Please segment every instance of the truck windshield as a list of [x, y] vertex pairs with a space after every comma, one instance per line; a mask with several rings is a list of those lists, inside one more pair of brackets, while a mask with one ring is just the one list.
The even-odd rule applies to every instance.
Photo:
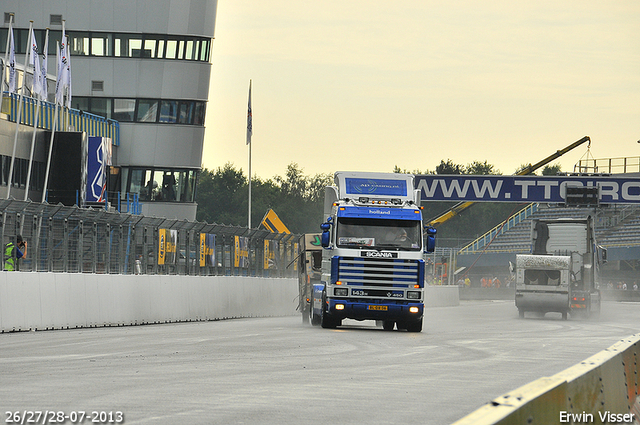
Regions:
[[350, 247], [359, 248], [375, 248], [416, 251], [422, 248], [421, 222], [416, 220], [371, 219], [367, 218], [347, 218], [343, 217], [338, 219], [337, 226], [337, 246], [346, 248]]

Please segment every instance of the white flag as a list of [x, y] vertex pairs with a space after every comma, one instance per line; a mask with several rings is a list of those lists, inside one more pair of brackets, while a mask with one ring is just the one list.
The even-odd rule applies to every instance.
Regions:
[[250, 81], [249, 93], [248, 100], [248, 105], [247, 126], [246, 143], [248, 146], [251, 142], [252, 130], [252, 119], [251, 98], [251, 79]]
[[41, 95], [42, 99], [46, 101], [48, 97], [48, 90], [47, 71], [48, 73], [47, 66], [48, 45], [49, 35], [49, 31], [47, 28], [45, 39], [45, 43], [43, 49], [42, 59], [41, 66]]
[[67, 91], [66, 106], [67, 108], [71, 108], [72, 93], [72, 82], [71, 78], [70, 59], [70, 52], [67, 44], [67, 69], [66, 73], [67, 83]]
[[56, 92], [56, 102], [63, 106], [65, 90], [68, 86], [68, 65], [65, 30], [63, 20], [62, 38], [59, 47], [57, 50], [57, 69]]
[[9, 92], [12, 93], [16, 92], [16, 78], [15, 55], [14, 40], [12, 27], [9, 32], [9, 65]]
[[42, 90], [42, 81], [41, 74], [42, 70], [41, 68], [40, 57], [37, 50], [37, 42], [36, 42], [34, 30], [32, 28], [31, 33], [31, 48], [28, 61], [30, 65], [32, 65], [34, 70], [33, 73], [32, 96], [41, 96]]

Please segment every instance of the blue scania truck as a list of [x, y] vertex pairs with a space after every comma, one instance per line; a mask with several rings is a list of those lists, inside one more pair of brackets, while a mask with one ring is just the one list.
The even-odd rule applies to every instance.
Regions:
[[420, 192], [414, 188], [414, 176], [409, 174], [388, 173], [336, 172], [334, 176], [334, 185], [325, 188], [324, 214], [325, 221], [321, 226], [322, 231], [321, 240], [323, 248], [321, 278], [319, 282], [312, 283], [309, 311], [310, 323], [327, 328], [334, 328], [341, 325], [343, 319], [374, 320], [388, 330], [398, 329], [413, 332], [421, 332], [423, 322], [425, 269], [424, 255], [435, 250], [435, 229], [430, 227], [424, 228], [420, 203]]

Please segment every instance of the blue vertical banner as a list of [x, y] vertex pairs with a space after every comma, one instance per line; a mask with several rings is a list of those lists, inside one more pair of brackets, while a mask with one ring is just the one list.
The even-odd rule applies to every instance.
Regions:
[[87, 186], [85, 202], [106, 202], [106, 196], [108, 168], [111, 164], [111, 140], [108, 138], [90, 136], [88, 140], [87, 171]]

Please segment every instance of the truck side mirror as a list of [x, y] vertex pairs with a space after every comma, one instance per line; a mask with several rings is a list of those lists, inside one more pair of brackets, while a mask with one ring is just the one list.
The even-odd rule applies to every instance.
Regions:
[[603, 264], [607, 263], [607, 249], [601, 246], [598, 246], [598, 250], [600, 251], [600, 260], [602, 263]]
[[424, 230], [426, 231], [425, 244], [425, 252], [434, 252], [435, 250], [435, 243], [437, 230], [433, 227], [428, 227]]
[[320, 227], [322, 231], [321, 238], [321, 243], [322, 247], [326, 248], [329, 247], [330, 243], [330, 234], [331, 222], [331, 218], [329, 217], [326, 222], [321, 224]]

